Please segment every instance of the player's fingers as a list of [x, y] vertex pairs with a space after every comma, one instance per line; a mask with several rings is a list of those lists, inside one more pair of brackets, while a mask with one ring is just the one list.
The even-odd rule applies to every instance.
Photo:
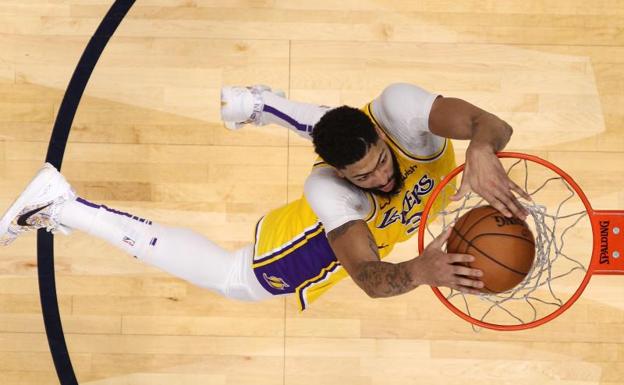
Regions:
[[498, 200], [503, 203], [506, 208], [515, 216], [524, 220], [528, 214], [525, 209], [515, 196], [511, 191], [499, 190], [497, 197]]
[[449, 261], [451, 264], [473, 262], [474, 260], [474, 256], [467, 254], [448, 254], [449, 256]]
[[489, 190], [482, 191], [478, 191], [477, 194], [478, 194], [487, 202], [494, 207], [497, 201], [496, 195], [495, 193], [496, 191], [492, 189], [487, 189]]
[[478, 295], [482, 293], [481, 291], [470, 287], [462, 286], [456, 286], [452, 288], [463, 293], [468, 294]]
[[454, 274], [459, 276], [474, 277], [481, 277], [483, 274], [481, 270], [458, 265], [454, 267]]
[[514, 204], [510, 207], [515, 215], [517, 217], [523, 220], [525, 220], [527, 217], [529, 213], [526, 209], [514, 195], [513, 194], [511, 200]]
[[468, 179], [466, 175], [467, 174], [464, 174], [460, 187], [456, 193], [449, 198], [454, 201], [455, 201], [459, 200], [465, 196], [470, 190], [470, 184], [468, 183]]
[[497, 197], [493, 197], [491, 200], [486, 199], [494, 208], [500, 212], [505, 216], [509, 218], [513, 217], [513, 214], [501, 200]]
[[510, 189], [517, 193], [519, 195], [523, 198], [529, 201], [533, 201], [531, 197], [527, 192], [514, 182], [510, 180], [509, 181], [509, 185]]
[[466, 278], [459, 278], [456, 283], [460, 286], [468, 288], [476, 288], [478, 289], [483, 288], [484, 285], [482, 281], [474, 280]]

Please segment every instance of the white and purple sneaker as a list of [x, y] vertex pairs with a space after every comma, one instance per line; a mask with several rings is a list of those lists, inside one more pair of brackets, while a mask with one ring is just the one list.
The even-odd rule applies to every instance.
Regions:
[[76, 195], [67, 181], [51, 164], [45, 163], [21, 194], [4, 214], [0, 221], [0, 246], [5, 246], [10, 244], [21, 234], [28, 231], [43, 228], [51, 232], [61, 232], [67, 234], [72, 230], [60, 224], [58, 219], [61, 206], [66, 202], [75, 199]]
[[266, 124], [262, 120], [262, 114], [264, 103], [262, 97], [262, 93], [266, 91], [271, 92], [281, 97], [285, 97], [285, 93], [280, 90], [271, 91], [271, 88], [265, 85], [254, 85], [249, 87], [231, 86], [224, 86], [221, 90], [221, 118], [228, 129], [236, 130], [247, 124], [252, 124], [259, 126]]

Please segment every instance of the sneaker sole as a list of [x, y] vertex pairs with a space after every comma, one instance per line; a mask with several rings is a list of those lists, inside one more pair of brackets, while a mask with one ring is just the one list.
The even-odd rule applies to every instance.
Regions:
[[38, 171], [36, 176], [32, 179], [22, 193], [18, 197], [4, 214], [0, 222], [0, 236], [4, 235], [8, 230], [9, 225], [11, 224], [13, 220], [26, 206], [29, 201], [36, 197], [41, 190], [43, 188], [50, 183], [57, 174], [56, 169], [51, 164], [47, 163]]
[[237, 130], [241, 128], [244, 124], [245, 123], [239, 123], [231, 121], [224, 121], [224, 124], [227, 129], [232, 130]]

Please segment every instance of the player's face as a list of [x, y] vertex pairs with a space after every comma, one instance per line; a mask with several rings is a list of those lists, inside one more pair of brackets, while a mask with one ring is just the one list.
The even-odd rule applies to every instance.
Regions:
[[383, 139], [379, 138], [377, 142], [370, 147], [368, 151], [362, 159], [342, 169], [338, 170], [339, 174], [361, 189], [383, 195], [392, 195], [400, 191], [402, 184], [399, 167], [395, 157], [391, 149]]

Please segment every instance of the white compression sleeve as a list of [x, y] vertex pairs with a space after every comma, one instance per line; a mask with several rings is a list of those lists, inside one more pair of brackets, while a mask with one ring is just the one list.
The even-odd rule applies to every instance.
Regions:
[[103, 205], [94, 204], [81, 198], [68, 202], [62, 208], [60, 219], [63, 225], [76, 230], [80, 230], [104, 240], [147, 263], [201, 287], [213, 290], [227, 297], [243, 300], [260, 300], [272, 296], [259, 283], [251, 267], [252, 247], [247, 247], [232, 253], [223, 249], [198, 233], [188, 229], [164, 226]]
[[261, 119], [261, 124], [276, 124], [290, 129], [299, 135], [310, 140], [313, 127], [330, 108], [330, 107], [307, 103], [298, 102], [287, 99], [268, 91], [265, 91], [260, 94], [264, 104]]

